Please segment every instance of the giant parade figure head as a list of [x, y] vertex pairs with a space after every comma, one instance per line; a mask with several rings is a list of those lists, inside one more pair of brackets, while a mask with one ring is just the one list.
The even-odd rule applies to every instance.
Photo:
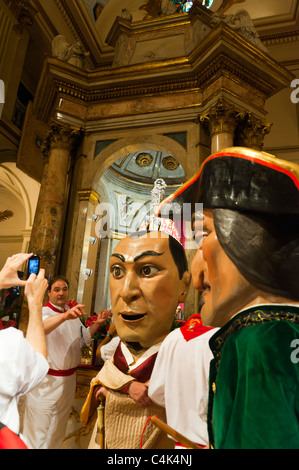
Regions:
[[202, 222], [197, 216], [197, 228], [203, 223], [200, 229], [202, 239], [199, 254], [195, 256], [191, 268], [194, 284], [202, 293], [204, 304], [201, 311], [203, 322], [210, 326], [222, 326], [236, 313], [247, 306], [256, 303], [280, 301], [299, 301], [299, 179], [299, 166], [293, 163], [281, 160], [269, 154], [241, 147], [235, 147], [226, 149], [208, 157], [194, 177], [161, 203], [158, 213], [162, 213], [165, 208], [173, 203], [189, 203], [193, 205], [198, 202], [203, 204]]
[[122, 341], [140, 345], [143, 348], [148, 348], [162, 341], [170, 331], [178, 304], [185, 301], [188, 290], [190, 279], [184, 248], [175, 237], [162, 231], [140, 231], [121, 240], [116, 247], [110, 259], [110, 288], [112, 309], [116, 330]]

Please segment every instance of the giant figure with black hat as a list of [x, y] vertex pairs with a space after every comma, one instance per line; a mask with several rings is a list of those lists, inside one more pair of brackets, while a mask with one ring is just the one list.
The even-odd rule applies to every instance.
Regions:
[[221, 327], [211, 339], [210, 344], [214, 357], [211, 363], [208, 425], [211, 448], [299, 448], [299, 229], [299, 166], [265, 153], [239, 147], [232, 147], [210, 156], [203, 164], [197, 174], [160, 205], [159, 212], [170, 203], [203, 203], [203, 224], [199, 249], [192, 263], [193, 282], [202, 292], [204, 303], [200, 314], [205, 325]]

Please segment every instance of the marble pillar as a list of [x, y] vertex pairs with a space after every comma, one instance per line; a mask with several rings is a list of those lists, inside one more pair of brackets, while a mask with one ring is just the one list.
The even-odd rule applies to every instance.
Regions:
[[41, 267], [45, 269], [47, 278], [54, 276], [57, 272], [63, 229], [69, 182], [68, 177], [71, 161], [71, 153], [79, 135], [80, 131], [53, 121], [48, 135], [44, 142], [43, 151], [47, 159], [45, 164], [37, 206], [29, 246], [29, 250], [37, 254], [41, 257]]

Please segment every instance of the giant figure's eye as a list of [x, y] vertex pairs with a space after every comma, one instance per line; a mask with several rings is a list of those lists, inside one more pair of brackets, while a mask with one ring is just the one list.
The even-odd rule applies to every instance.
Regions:
[[149, 277], [157, 273], [159, 270], [160, 269], [155, 266], [151, 265], [144, 265], [140, 270], [141, 275], [148, 277]]
[[123, 276], [125, 273], [125, 272], [124, 268], [118, 265], [115, 265], [111, 267], [111, 272], [115, 278], [119, 278]]

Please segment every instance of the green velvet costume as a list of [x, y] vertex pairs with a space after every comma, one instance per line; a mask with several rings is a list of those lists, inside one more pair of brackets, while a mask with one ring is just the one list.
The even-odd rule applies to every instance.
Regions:
[[299, 307], [271, 304], [247, 309], [236, 315], [211, 338], [210, 345], [214, 355], [210, 371], [210, 394], [208, 416], [210, 443], [215, 449], [299, 449], [299, 356], [294, 347], [299, 339]]

